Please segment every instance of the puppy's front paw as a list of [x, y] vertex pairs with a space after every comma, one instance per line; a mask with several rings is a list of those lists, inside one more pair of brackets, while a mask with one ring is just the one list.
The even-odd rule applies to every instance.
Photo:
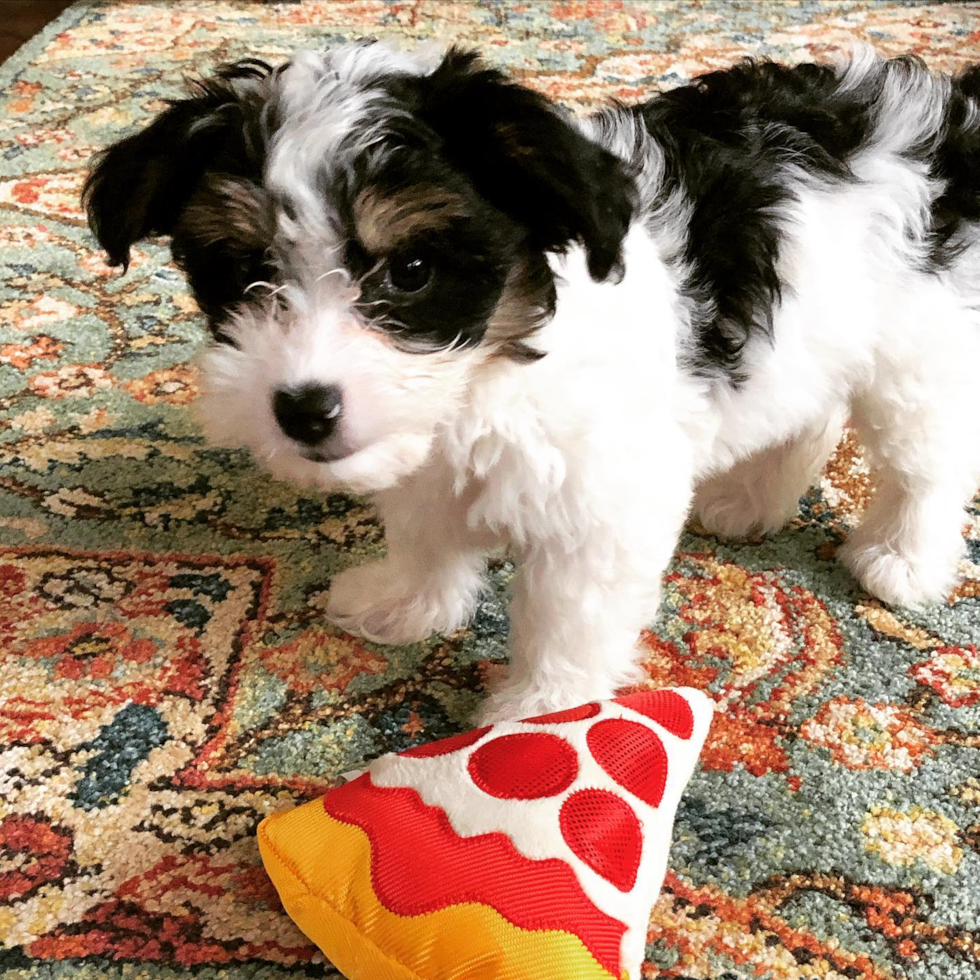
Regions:
[[406, 644], [422, 640], [435, 632], [448, 632], [458, 628], [466, 622], [471, 610], [471, 595], [430, 588], [423, 582], [405, 575], [385, 560], [356, 566], [334, 577], [326, 610], [327, 618], [345, 630], [381, 644]]
[[605, 649], [595, 647], [590, 671], [587, 664], [566, 661], [561, 667], [561, 657], [551, 656], [541, 651], [540, 661], [552, 664], [549, 670], [524, 674], [504, 673], [500, 679], [491, 682], [490, 694], [478, 713], [478, 724], [495, 724], [499, 722], [520, 720], [575, 708], [591, 702], [611, 699], [620, 691], [642, 682], [647, 677], [639, 662], [647, 652], [638, 641], [634, 647], [611, 646]]
[[614, 695], [614, 689], [604, 689], [600, 691], [593, 687], [589, 693], [556, 686], [542, 687], [534, 684], [518, 683], [507, 681], [495, 689], [483, 704], [478, 714], [478, 724], [487, 725], [532, 718], [558, 711], [577, 707], [590, 701], [607, 699]]

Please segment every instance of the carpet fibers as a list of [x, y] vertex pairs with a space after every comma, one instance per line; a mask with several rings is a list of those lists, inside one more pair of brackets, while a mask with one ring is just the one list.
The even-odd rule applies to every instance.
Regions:
[[[92, 151], [139, 126], [180, 90], [180, 75], [248, 54], [278, 61], [294, 49], [369, 34], [479, 44], [491, 59], [579, 110], [608, 95], [630, 99], [751, 53], [795, 60], [827, 54], [860, 36], [889, 53], [916, 52], [937, 68], [955, 69], [980, 56], [980, 5], [803, 1], [783, 3], [457, 2], [77, 3], [0, 70], [0, 978], [337, 978], [283, 914], [259, 861], [253, 832], [260, 817], [309, 797], [367, 757], [450, 734], [463, 727], [504, 656], [509, 565], [491, 567], [492, 587], [469, 630], [403, 649], [378, 648], [329, 628], [320, 615], [332, 574], [382, 547], [382, 533], [369, 507], [342, 495], [312, 496], [262, 478], [244, 455], [206, 447], [187, 409], [197, 390], [192, 358], [204, 338], [202, 322], [162, 241], [139, 246], [127, 277], [109, 272], [95, 251], [77, 202], [85, 165]], [[724, 707], [679, 815], [668, 880], [649, 934], [647, 977], [977, 980], [980, 970], [980, 520], [974, 508], [965, 521], [964, 581], [946, 603], [923, 614], [888, 609], [864, 596], [833, 555], [870, 492], [858, 449], [846, 440], [791, 526], [769, 540], [726, 545], [691, 529], [669, 573], [662, 616], [646, 636], [651, 680], [705, 688]]]

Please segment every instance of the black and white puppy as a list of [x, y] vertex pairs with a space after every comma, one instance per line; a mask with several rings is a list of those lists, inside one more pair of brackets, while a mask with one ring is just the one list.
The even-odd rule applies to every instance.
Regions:
[[125, 265], [134, 241], [166, 233], [215, 336], [203, 359], [203, 416], [215, 440], [249, 448], [277, 477], [372, 494], [386, 525], [388, 556], [335, 577], [328, 615], [339, 624], [378, 641], [405, 642], [464, 625], [478, 596], [486, 553], [509, 545], [521, 562], [512, 610], [511, 674], [489, 703], [487, 717], [522, 717], [608, 695], [633, 677], [637, 634], [657, 613], [660, 582], [691, 504], [708, 530], [734, 535], [780, 528], [828, 458], [849, 415], [875, 462], [878, 494], [842, 555], [866, 590], [890, 603], [912, 605], [941, 598], [952, 584], [961, 552], [964, 506], [980, 476], [980, 418], [975, 395], [980, 346], [980, 68], [951, 80], [910, 59], [884, 61], [865, 51], [840, 66], [744, 63], [629, 108], [611, 108], [579, 121], [459, 49], [429, 60], [362, 43], [322, 54], [303, 53], [277, 69], [249, 60], [221, 71], [99, 159], [85, 191], [90, 222], [112, 263]]

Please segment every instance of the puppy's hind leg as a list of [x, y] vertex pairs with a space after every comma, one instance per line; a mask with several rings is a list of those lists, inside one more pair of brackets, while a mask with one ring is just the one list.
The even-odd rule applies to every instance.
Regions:
[[777, 531], [798, 514], [800, 497], [817, 482], [822, 469], [840, 440], [846, 413], [841, 408], [824, 424], [809, 427], [793, 439], [761, 451], [737, 463], [729, 470], [707, 478], [696, 489], [693, 512], [704, 529], [721, 537], [742, 537], [754, 532], [769, 533]]
[[960, 321], [937, 327], [936, 336], [900, 360], [893, 352], [877, 368], [875, 386], [854, 401], [853, 417], [859, 436], [869, 452], [875, 479], [875, 495], [859, 526], [851, 532], [839, 555], [868, 592], [893, 605], [914, 607], [945, 598], [955, 582], [958, 561], [963, 553], [964, 506], [976, 490], [980, 471], [980, 417], [976, 411], [974, 370], [980, 361], [980, 334], [974, 321]]

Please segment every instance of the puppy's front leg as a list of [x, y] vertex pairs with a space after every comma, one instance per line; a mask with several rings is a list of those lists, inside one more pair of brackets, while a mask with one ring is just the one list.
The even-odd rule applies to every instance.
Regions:
[[[641, 630], [653, 620], [658, 612], [661, 578], [674, 549], [687, 504], [656, 516], [656, 523], [645, 529], [630, 525], [629, 520], [595, 527], [578, 547], [568, 551], [567, 543], [556, 539], [532, 546], [515, 580], [510, 639], [511, 673], [485, 704], [482, 715], [485, 722], [525, 718], [612, 696], [618, 689], [643, 678], [637, 662], [637, 643]], [[649, 525], [652, 515], [644, 514]]]
[[436, 632], [449, 632], [466, 624], [472, 614], [481, 586], [487, 546], [465, 524], [465, 501], [443, 491], [436, 481], [418, 479], [375, 498], [385, 528], [387, 555], [381, 560], [371, 561], [345, 571], [333, 578], [326, 616], [342, 628], [379, 643], [401, 644], [419, 641]]

